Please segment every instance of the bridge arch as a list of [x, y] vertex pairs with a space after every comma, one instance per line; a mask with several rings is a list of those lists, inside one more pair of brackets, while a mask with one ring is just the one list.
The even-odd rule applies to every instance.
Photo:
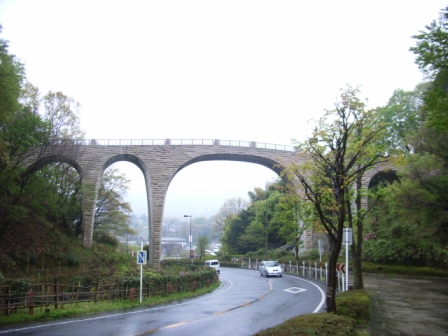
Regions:
[[191, 159], [180, 165], [176, 171], [171, 178], [170, 181], [183, 169], [195, 163], [211, 161], [229, 161], [249, 163], [258, 164], [263, 166], [275, 172], [279, 176], [281, 176], [281, 172], [285, 169], [280, 163], [270, 158], [259, 156], [254, 155], [234, 154], [229, 154], [222, 153], [218, 154], [210, 154], [200, 155]]
[[[83, 198], [84, 246], [90, 249], [92, 245], [94, 216], [98, 190], [104, 170], [115, 162], [124, 161], [134, 164], [142, 171], [145, 181], [148, 206], [148, 221], [150, 242], [149, 261], [151, 265], [157, 266], [160, 260], [161, 244], [161, 229], [165, 198], [169, 186], [173, 178], [179, 171], [196, 162], [211, 161], [237, 161], [258, 164], [266, 167], [281, 176], [283, 167], [287, 167], [291, 164], [300, 164], [306, 162], [309, 158], [297, 155], [294, 147], [245, 141], [221, 140], [179, 140], [165, 139], [163, 140], [82, 140], [78, 143], [57, 146], [44, 158], [39, 160], [35, 157], [34, 169], [50, 162], [65, 162], [73, 166], [81, 174]], [[386, 169], [384, 167], [366, 172], [362, 182], [367, 187], [375, 172]], [[74, 157], [57, 155], [66, 153], [72, 153]]]
[[27, 170], [30, 171], [36, 171], [51, 163], [65, 163], [69, 165], [75, 169], [79, 174], [81, 177], [83, 173], [82, 167], [81, 167], [76, 160], [71, 157], [59, 154], [56, 155], [51, 155], [45, 156], [32, 163], [27, 166]]

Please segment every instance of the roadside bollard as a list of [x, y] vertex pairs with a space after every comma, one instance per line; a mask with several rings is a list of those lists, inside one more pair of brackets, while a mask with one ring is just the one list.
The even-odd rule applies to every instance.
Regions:
[[130, 290], [130, 299], [132, 302], [135, 298], [135, 290], [136, 289], [132, 288]]

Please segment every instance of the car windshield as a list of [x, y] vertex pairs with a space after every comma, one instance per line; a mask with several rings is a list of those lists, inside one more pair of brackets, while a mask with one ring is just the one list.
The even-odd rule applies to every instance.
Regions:
[[278, 263], [275, 261], [268, 261], [267, 263], [266, 261], [266, 266], [269, 267], [273, 267], [278, 266]]

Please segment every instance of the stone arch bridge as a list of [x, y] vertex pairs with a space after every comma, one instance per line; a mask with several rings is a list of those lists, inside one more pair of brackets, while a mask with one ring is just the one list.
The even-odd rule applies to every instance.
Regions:
[[[83, 193], [83, 200], [82, 207], [84, 227], [84, 244], [85, 248], [91, 248], [92, 243], [95, 209], [98, 191], [103, 173], [112, 164], [121, 161], [126, 161], [134, 164], [142, 171], [146, 185], [149, 228], [149, 263], [154, 266], [159, 264], [161, 249], [161, 234], [165, 197], [170, 183], [179, 171], [188, 166], [198, 162], [216, 160], [239, 161], [262, 165], [280, 174], [284, 167], [292, 163], [299, 164], [300, 160], [293, 146], [288, 146], [245, 141], [221, 140], [176, 140], [172, 139], [154, 140], [92, 140], [80, 140], [73, 144], [61, 144], [53, 147], [37, 157], [30, 157], [27, 163], [37, 169], [51, 162], [64, 162], [73, 166], [80, 173]], [[372, 177], [381, 169], [374, 169], [365, 174], [363, 184], [367, 187]]]

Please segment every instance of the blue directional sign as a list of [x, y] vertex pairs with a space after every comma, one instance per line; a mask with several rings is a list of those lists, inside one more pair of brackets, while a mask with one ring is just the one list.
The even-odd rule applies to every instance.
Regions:
[[146, 264], [147, 256], [147, 251], [138, 251], [137, 258], [137, 263], [141, 265], [144, 264]]

